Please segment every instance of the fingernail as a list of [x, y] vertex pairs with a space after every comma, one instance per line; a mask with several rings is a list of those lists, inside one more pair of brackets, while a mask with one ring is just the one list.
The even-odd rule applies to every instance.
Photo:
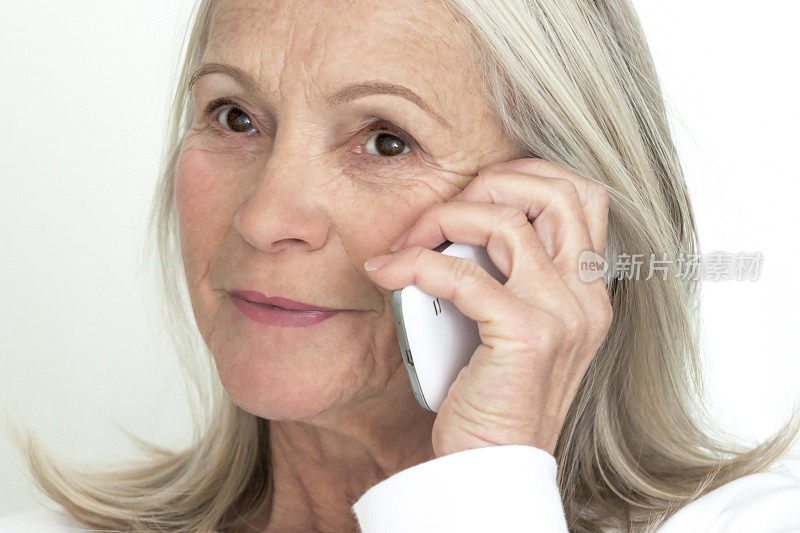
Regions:
[[376, 256], [370, 259], [364, 263], [364, 267], [366, 271], [374, 271], [379, 269], [383, 267], [391, 261], [393, 255], [389, 254]]

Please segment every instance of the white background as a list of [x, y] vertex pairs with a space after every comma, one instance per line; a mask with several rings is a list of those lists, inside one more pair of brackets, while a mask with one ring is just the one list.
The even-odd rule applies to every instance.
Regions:
[[[188, 442], [188, 410], [179, 368], [147, 318], [152, 305], [148, 277], [139, 269], [147, 208], [155, 183], [178, 46], [192, 1], [3, 0], [0, 20], [2, 128], [0, 132], [0, 250], [0, 405], [25, 421], [62, 460], [105, 463], [132, 456], [133, 449], [117, 425], [165, 446]], [[704, 284], [704, 325], [710, 391], [721, 425], [754, 442], [776, 430], [800, 390], [798, 282], [798, 151], [800, 111], [797, 67], [799, 4], [775, 0], [760, 3], [676, 0], [661, 2], [636, 2], [664, 86], [696, 211], [702, 251], [761, 251], [765, 257], [760, 281], [726, 281]], [[0, 434], [0, 515], [39, 506], [44, 500], [34, 491], [8, 438]]]

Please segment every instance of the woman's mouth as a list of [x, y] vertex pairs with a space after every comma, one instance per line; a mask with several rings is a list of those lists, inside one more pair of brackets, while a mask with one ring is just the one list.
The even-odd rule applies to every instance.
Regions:
[[[239, 311], [251, 320], [263, 324], [290, 327], [300, 327], [309, 326], [323, 321], [343, 311], [338, 309], [317, 308], [311, 305], [279, 297], [267, 298], [261, 293], [254, 291], [233, 290], [229, 292], [230, 298]], [[292, 308], [287, 308], [276, 305], [278, 303]]]

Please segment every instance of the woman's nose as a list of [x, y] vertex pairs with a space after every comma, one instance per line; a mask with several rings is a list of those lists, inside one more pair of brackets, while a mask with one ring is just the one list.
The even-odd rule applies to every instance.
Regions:
[[300, 180], [301, 173], [290, 176], [272, 171], [268, 168], [251, 194], [237, 210], [234, 217], [234, 227], [243, 238], [257, 250], [267, 253], [277, 253], [288, 247], [299, 245], [311, 250], [323, 247], [328, 237], [329, 221], [325, 207], [319, 201], [319, 196], [308, 189], [309, 181]]

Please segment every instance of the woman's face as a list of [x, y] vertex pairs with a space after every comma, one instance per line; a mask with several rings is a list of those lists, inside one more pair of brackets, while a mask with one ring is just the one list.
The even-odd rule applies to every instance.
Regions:
[[[174, 178], [183, 257], [193, 309], [202, 336], [213, 354], [222, 383], [233, 401], [249, 412], [271, 419], [303, 419], [383, 393], [391, 378], [405, 373], [395, 337], [390, 292], [372, 283], [363, 271], [363, 261], [382, 252], [432, 204], [442, 202], [461, 191], [482, 166], [519, 155], [492, 120], [478, 85], [479, 74], [471, 64], [468, 38], [435, 0], [397, 4], [369, 1], [304, 1], [222, 0], [217, 5], [203, 62], [229, 65], [245, 73], [252, 83], [218, 71], [198, 77], [193, 86], [195, 119], [182, 144]], [[247, 317], [235, 304], [228, 291], [249, 290], [319, 306], [347, 310], [313, 325], [297, 327], [264, 324]]]

